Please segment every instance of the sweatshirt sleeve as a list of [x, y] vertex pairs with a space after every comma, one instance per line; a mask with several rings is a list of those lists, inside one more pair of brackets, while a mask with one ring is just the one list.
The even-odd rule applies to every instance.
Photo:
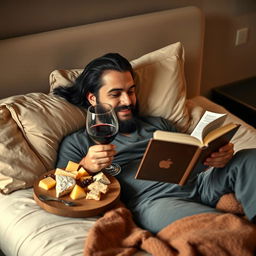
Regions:
[[88, 141], [85, 135], [80, 131], [79, 131], [67, 136], [63, 139], [61, 143], [58, 151], [58, 155], [56, 164], [56, 168], [65, 168], [67, 165], [68, 161], [72, 161], [78, 163], [80, 162], [82, 158], [86, 155], [87, 151], [88, 151], [89, 145]]

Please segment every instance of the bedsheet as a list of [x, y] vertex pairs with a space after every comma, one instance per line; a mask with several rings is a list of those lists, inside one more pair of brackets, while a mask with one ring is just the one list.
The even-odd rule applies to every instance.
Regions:
[[[37, 205], [33, 198], [33, 189], [28, 189], [24, 190], [19, 190], [7, 195], [0, 194], [0, 209], [1, 213], [0, 224], [0, 248], [6, 256], [83, 256], [84, 243], [89, 230], [94, 224], [99, 217], [83, 218], [72, 218], [59, 216], [46, 212]], [[256, 147], [256, 130], [237, 118], [230, 113], [226, 121], [235, 121], [243, 124], [242, 128], [234, 139], [236, 143], [236, 150], [248, 147]], [[225, 109], [203, 97], [199, 96], [190, 101], [190, 104], [194, 106], [191, 114], [194, 115], [195, 123], [197, 118], [204, 109], [215, 111], [225, 112]], [[143, 251], [134, 254], [137, 256], [143, 256], [150, 255]]]
[[[9, 195], [4, 195], [0, 194], [1, 215], [0, 224], [0, 248], [6, 256], [83, 256], [84, 242], [87, 237], [88, 231], [94, 224], [99, 217], [81, 218], [74, 218], [58, 216], [47, 212], [37, 205], [33, 198], [33, 189], [17, 190]], [[135, 254], [137, 256], [143, 256], [150, 255], [141, 251]]]
[[3, 252], [8, 256], [12, 256], [16, 255], [23, 256], [43, 256], [51, 256], [56, 255], [68, 256], [75, 255], [79, 256], [83, 255], [83, 246], [87, 231], [91, 228], [97, 218], [73, 218], [63, 217], [48, 213], [39, 207], [33, 199], [33, 189], [27, 189], [25, 190], [20, 190], [6, 196], [1, 194], [0, 197], [1, 212], [0, 231], [0, 245]]

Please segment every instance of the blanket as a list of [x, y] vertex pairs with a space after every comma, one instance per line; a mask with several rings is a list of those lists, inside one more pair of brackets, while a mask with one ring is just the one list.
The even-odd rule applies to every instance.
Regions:
[[145, 251], [154, 256], [217, 256], [252, 256], [256, 251], [256, 225], [250, 223], [246, 218], [234, 214], [242, 215], [243, 211], [241, 206], [236, 200], [232, 193], [222, 197], [216, 207], [227, 213], [203, 213], [183, 218], [170, 224], [155, 235], [146, 230], [139, 228], [133, 221], [131, 212], [122, 204], [117, 205], [115, 208], [105, 213], [95, 224], [90, 230], [85, 243], [84, 256], [127, 256], [134, 255], [140, 249]]

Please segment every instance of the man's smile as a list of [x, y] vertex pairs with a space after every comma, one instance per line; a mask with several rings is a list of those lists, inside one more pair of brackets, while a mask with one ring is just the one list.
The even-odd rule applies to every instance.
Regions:
[[115, 108], [116, 114], [117, 112], [118, 117], [122, 119], [123, 118], [129, 117], [129, 119], [132, 115], [134, 107], [131, 105], [127, 106], [120, 106]]
[[120, 113], [126, 114], [130, 114], [132, 112], [131, 109], [123, 109], [125, 110], [120, 110], [119, 113], [122, 112]]

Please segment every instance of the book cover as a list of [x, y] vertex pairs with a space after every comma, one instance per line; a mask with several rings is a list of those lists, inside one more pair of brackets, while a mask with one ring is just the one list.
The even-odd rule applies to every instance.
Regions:
[[160, 181], [180, 184], [179, 183], [183, 176], [185, 171], [189, 165], [198, 148], [197, 146], [184, 144], [180, 143], [176, 143], [151, 139], [149, 143], [145, 152], [137, 173], [135, 177], [136, 179], [140, 179]]
[[[241, 125], [231, 123], [215, 129], [210, 129], [208, 134], [200, 135], [206, 141], [201, 141], [199, 138], [186, 134], [161, 131], [156, 131], [153, 138], [149, 142], [135, 177], [136, 179], [140, 179], [160, 181], [183, 185], [190, 179], [190, 175], [205, 170], [203, 163], [206, 158], [213, 152], [216, 152], [222, 146], [228, 143], [234, 135]], [[210, 125], [215, 128], [216, 126]], [[203, 131], [204, 129], [199, 128]]]

